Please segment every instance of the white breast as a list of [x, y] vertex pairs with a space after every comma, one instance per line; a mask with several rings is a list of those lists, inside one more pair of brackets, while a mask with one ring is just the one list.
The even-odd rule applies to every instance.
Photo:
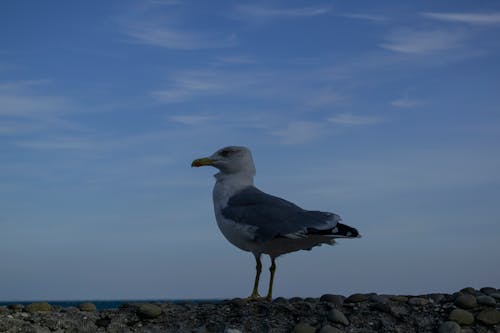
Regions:
[[225, 218], [222, 214], [222, 210], [226, 207], [229, 200], [232, 196], [246, 187], [253, 185], [253, 179], [247, 175], [227, 175], [217, 174], [216, 177], [217, 181], [213, 190], [213, 196], [214, 210], [218, 226], [225, 238], [234, 245], [239, 248], [246, 251], [252, 251], [252, 245], [253, 233], [256, 227], [246, 226]]

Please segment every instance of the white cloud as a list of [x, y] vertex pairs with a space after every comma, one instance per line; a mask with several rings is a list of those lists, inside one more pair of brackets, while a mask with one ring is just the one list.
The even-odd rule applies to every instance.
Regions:
[[459, 48], [463, 43], [466, 37], [466, 35], [461, 31], [437, 30], [419, 30], [403, 29], [392, 33], [386, 37], [386, 42], [378, 45], [381, 47], [395, 52], [411, 54], [427, 54]]
[[344, 14], [340, 14], [340, 16], [348, 18], [363, 20], [369, 21], [375, 23], [382, 23], [387, 21], [387, 18], [383, 16], [379, 15], [370, 14], [354, 13], [348, 13]]
[[378, 117], [368, 116], [361, 116], [355, 115], [348, 113], [344, 113], [328, 118], [328, 121], [335, 124], [355, 126], [366, 125], [370, 125], [382, 122], [382, 119]]
[[444, 21], [462, 23], [470, 24], [475, 25], [500, 25], [500, 12], [490, 13], [435, 13], [429, 12], [421, 14], [425, 17], [437, 20]]
[[177, 115], [175, 116], [168, 117], [171, 121], [187, 125], [196, 125], [204, 123], [213, 118], [208, 116], [190, 115]]
[[324, 124], [318, 122], [298, 121], [290, 122], [287, 127], [282, 129], [271, 132], [272, 135], [279, 137], [282, 143], [287, 144], [301, 144], [309, 142], [314, 140], [320, 137], [324, 133], [325, 129]]
[[231, 34], [224, 36], [216, 36], [204, 33], [186, 31], [169, 27], [149, 25], [150, 24], [135, 24], [126, 29], [126, 34], [131, 37], [133, 42], [171, 49], [191, 50], [217, 48], [225, 48], [235, 45], [235, 35]]
[[247, 18], [260, 19], [283, 19], [302, 18], [306, 18], [313, 17], [326, 14], [331, 10], [327, 7], [315, 7], [293, 8], [276, 8], [264, 7], [256, 5], [243, 5], [236, 7], [237, 16], [242, 16]]
[[404, 97], [397, 99], [391, 102], [391, 105], [395, 107], [404, 108], [410, 108], [419, 106], [423, 104], [424, 104], [424, 102], [416, 100], [410, 100], [408, 96], [404, 96]]

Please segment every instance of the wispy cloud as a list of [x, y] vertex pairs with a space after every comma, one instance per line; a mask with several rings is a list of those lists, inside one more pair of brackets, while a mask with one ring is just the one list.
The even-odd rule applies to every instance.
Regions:
[[342, 113], [329, 118], [328, 117], [328, 121], [335, 124], [344, 125], [354, 126], [369, 125], [376, 124], [382, 122], [382, 118], [378, 117], [370, 116], [365, 116], [355, 115], [348, 113]]
[[441, 13], [427, 12], [422, 14], [422, 16], [432, 19], [443, 21], [461, 23], [469, 24], [474, 25], [500, 25], [500, 12], [490, 13]]
[[214, 117], [195, 115], [176, 115], [168, 118], [169, 120], [174, 122], [179, 123], [186, 125], [197, 125], [205, 123], [213, 118]]
[[323, 135], [326, 129], [324, 124], [319, 122], [303, 121], [294, 121], [296, 122], [291, 122], [284, 128], [276, 130], [271, 132], [271, 134], [279, 138], [283, 144], [303, 144], [314, 140], [318, 138]]
[[224, 48], [234, 46], [236, 42], [236, 37], [234, 34], [224, 35], [214, 35], [206, 33], [182, 30], [180, 29], [162, 26], [157, 26], [149, 24], [145, 24], [135, 23], [128, 27], [125, 32], [131, 38], [131, 42], [171, 49], [190, 50], [218, 48]]
[[426, 102], [420, 100], [410, 99], [409, 95], [407, 93], [402, 96], [402, 97], [395, 100], [391, 102], [391, 105], [395, 107], [402, 108], [411, 108], [423, 105]]
[[383, 23], [388, 21], [387, 17], [379, 15], [370, 14], [356, 13], [344, 13], [346, 14], [341, 14], [338, 16], [349, 18], [361, 20], [369, 21], [373, 23]]
[[264, 20], [267, 19], [283, 19], [304, 18], [308, 18], [326, 14], [330, 12], [330, 8], [326, 7], [314, 7], [292, 8], [275, 8], [267, 7], [256, 5], [240, 5], [242, 6], [237, 6], [235, 11], [237, 18], [248, 18]]
[[385, 42], [378, 45], [381, 47], [391, 51], [409, 54], [429, 54], [461, 47], [467, 35], [462, 31], [441, 30], [437, 29], [433, 30], [422, 30], [402, 29], [394, 32], [388, 35]]

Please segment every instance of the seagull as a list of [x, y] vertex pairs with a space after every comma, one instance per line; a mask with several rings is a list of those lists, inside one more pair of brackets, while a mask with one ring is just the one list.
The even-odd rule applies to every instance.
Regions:
[[239, 146], [229, 146], [218, 150], [210, 156], [193, 160], [191, 167], [211, 166], [216, 168], [220, 171], [215, 175], [216, 181], [213, 191], [213, 201], [216, 220], [220, 230], [227, 240], [239, 249], [250, 252], [254, 255], [256, 262], [256, 274], [252, 294], [246, 299], [253, 300], [261, 298], [258, 292], [260, 275], [262, 270], [261, 255], [269, 255], [271, 261], [269, 286], [267, 295], [264, 299], [272, 300], [273, 284], [276, 267], [276, 258], [284, 254], [301, 250], [310, 250], [314, 247], [324, 244], [334, 245], [336, 238], [356, 238], [361, 237], [356, 229], [341, 223], [340, 215], [328, 212], [306, 210], [284, 199], [265, 193], [254, 186], [253, 178], [256, 172], [251, 153], [248, 148]]

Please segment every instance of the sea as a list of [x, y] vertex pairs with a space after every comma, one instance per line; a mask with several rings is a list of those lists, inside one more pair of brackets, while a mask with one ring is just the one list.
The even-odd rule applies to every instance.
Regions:
[[120, 306], [124, 304], [143, 303], [154, 303], [158, 302], [161, 303], [166, 302], [179, 304], [186, 303], [214, 303], [221, 302], [221, 299], [199, 299], [165, 300], [160, 300], [148, 299], [146, 300], [82, 300], [60, 301], [45, 301], [41, 300], [33, 301], [16, 301], [0, 302], [0, 306], [7, 306], [13, 304], [20, 304], [24, 306], [32, 303], [41, 302], [46, 302], [54, 306], [60, 306], [65, 308], [70, 307], [77, 307], [81, 304], [85, 302], [90, 302], [96, 305], [97, 310], [116, 309], [120, 308]]

